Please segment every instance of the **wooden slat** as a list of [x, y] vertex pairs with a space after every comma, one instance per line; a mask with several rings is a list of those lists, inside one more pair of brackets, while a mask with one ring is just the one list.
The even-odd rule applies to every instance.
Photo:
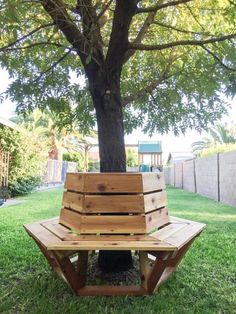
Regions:
[[75, 212], [72, 211], [65, 208], [62, 208], [60, 214], [59, 222], [64, 225], [75, 230], [79, 231], [81, 227], [81, 216], [79, 213]]
[[84, 188], [84, 192], [91, 193], [142, 193], [142, 178], [141, 174], [137, 173], [95, 173], [93, 174], [86, 174]]
[[65, 191], [63, 195], [63, 199], [62, 204], [63, 206], [80, 212], [83, 212], [84, 206], [84, 195], [82, 194], [71, 192]]
[[144, 202], [142, 193], [135, 195], [85, 195], [85, 200], [84, 205], [86, 213], [144, 213]]
[[82, 173], [67, 173], [64, 188], [66, 189], [74, 191], [83, 192], [84, 188], [84, 174]]
[[178, 248], [168, 243], [159, 241], [158, 240], [154, 241], [101, 241], [62, 241], [55, 243], [51, 243], [47, 247], [48, 250], [105, 250], [134, 250], [167, 251], [174, 251]]
[[108, 296], [117, 295], [115, 296], [131, 295], [135, 296], [139, 295], [143, 295], [148, 294], [146, 290], [139, 286], [116, 286], [108, 285], [105, 285], [101, 286], [85, 286], [85, 287], [78, 290], [78, 295], [83, 296], [96, 296], [98, 295], [103, 296], [107, 295]]
[[203, 229], [205, 228], [205, 224], [197, 223], [191, 223], [193, 224], [189, 224], [182, 229], [176, 232], [172, 235], [168, 237], [165, 238], [164, 241], [169, 243], [179, 248], [180, 248], [186, 244], [193, 238], [199, 234], [200, 234]]
[[163, 207], [167, 206], [167, 196], [166, 191], [159, 191], [161, 192], [157, 192], [149, 194], [144, 195], [144, 201], [145, 211], [146, 213], [153, 210]]
[[24, 227], [29, 234], [39, 242], [42, 246], [47, 247], [51, 245], [51, 244], [56, 245], [62, 242], [61, 241], [61, 240], [52, 233], [44, 228], [38, 223], [31, 223], [33, 224], [28, 224], [24, 225]]
[[163, 226], [163, 225], [168, 223], [169, 221], [168, 209], [167, 208], [163, 208], [149, 213], [145, 215], [146, 221], [146, 231], [147, 233], [152, 231], [154, 229]]
[[85, 234], [88, 233], [136, 233], [140, 234], [146, 232], [145, 217], [141, 215], [112, 215], [114, 216], [107, 215], [103, 216], [95, 215], [81, 215], [81, 227], [80, 232]]
[[181, 222], [183, 223], [172, 223], [164, 227], [163, 228], [152, 233], [149, 235], [151, 236], [158, 239], [163, 240], [168, 237], [169, 237], [176, 232], [180, 231], [182, 229], [189, 224], [185, 223]]
[[143, 193], [152, 191], [161, 190], [165, 189], [164, 174], [162, 173], [142, 173], [143, 189]]
[[71, 231], [71, 230], [64, 226], [60, 224], [59, 225], [58, 219], [56, 220], [51, 222], [47, 222], [45, 223], [41, 222], [41, 225], [61, 239], [63, 241], [114, 241], [127, 241], [125, 240], [132, 241], [155, 241], [156, 239], [148, 235], [108, 235], [110, 234], [104, 235], [77, 235]]

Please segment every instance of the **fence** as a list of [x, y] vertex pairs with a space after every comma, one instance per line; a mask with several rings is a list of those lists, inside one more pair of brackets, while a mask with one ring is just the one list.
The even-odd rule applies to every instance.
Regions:
[[44, 182], [42, 183], [49, 184], [62, 183], [65, 181], [65, 177], [67, 172], [76, 172], [77, 170], [77, 164], [76, 162], [72, 162], [53, 160], [48, 160], [45, 171], [44, 172], [42, 181]]
[[236, 206], [236, 151], [225, 153], [220, 153], [212, 156], [190, 160], [174, 164], [174, 167], [164, 168], [164, 170], [166, 183], [179, 188], [206, 196], [220, 202], [235, 206]]

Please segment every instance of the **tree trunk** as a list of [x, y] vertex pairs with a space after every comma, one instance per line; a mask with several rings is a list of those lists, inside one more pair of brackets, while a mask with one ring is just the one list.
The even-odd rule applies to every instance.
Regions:
[[[100, 160], [100, 172], [126, 172], [126, 160], [124, 138], [123, 116], [120, 92], [119, 73], [116, 76], [108, 80], [103, 79], [95, 84], [100, 88], [91, 91], [96, 112], [98, 129], [99, 150]], [[100, 251], [99, 254], [98, 263], [101, 270], [108, 272], [115, 272], [127, 270], [132, 267], [132, 260], [131, 251]], [[109, 82], [105, 87], [104, 82]]]

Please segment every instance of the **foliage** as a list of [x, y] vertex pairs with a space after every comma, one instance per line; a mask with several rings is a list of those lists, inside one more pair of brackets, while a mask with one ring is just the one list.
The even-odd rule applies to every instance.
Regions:
[[47, 151], [47, 147], [44, 142], [39, 139], [37, 135], [23, 128], [18, 128], [18, 130], [12, 130], [8, 128], [4, 127], [0, 127], [0, 144], [4, 150], [10, 152], [9, 177], [9, 187], [10, 195], [13, 196], [24, 194], [32, 190], [32, 189], [39, 184], [43, 164], [46, 162]]
[[214, 144], [216, 145], [211, 145], [211, 146], [202, 150], [199, 155], [201, 157], [205, 157], [213, 155], [219, 153], [223, 153], [232, 151], [236, 151], [236, 144]]
[[93, 172], [99, 172], [100, 167], [100, 163], [99, 161], [89, 160], [88, 165], [88, 171]]
[[73, 152], [75, 153], [64, 153], [63, 156], [63, 161], [76, 162], [78, 164], [77, 169], [78, 171], [82, 171], [84, 166], [84, 158], [82, 154], [83, 153], [77, 152]]
[[62, 189], [55, 189], [48, 191], [33, 193], [25, 197], [23, 203], [0, 209], [0, 217], [1, 243], [0, 248], [0, 313], [51, 313], [90, 314], [94, 313], [101, 314], [125, 314], [129, 313], [142, 314], [144, 310], [147, 314], [198, 313], [214, 314], [219, 313], [235, 313], [236, 309], [235, 290], [235, 268], [236, 252], [235, 248], [236, 216], [235, 208], [221, 204], [207, 198], [181, 190], [172, 188], [167, 190], [169, 207], [171, 215], [206, 223], [207, 227], [194, 243], [175, 272], [160, 288], [153, 296], [145, 297], [95, 297], [87, 298], [74, 296], [60, 277], [53, 274], [43, 255], [35, 244], [22, 227], [23, 224], [50, 218], [58, 215], [61, 207]]
[[223, 125], [217, 124], [216, 126], [208, 129], [208, 134], [209, 132], [210, 137], [203, 138], [202, 140], [194, 142], [192, 145], [193, 152], [201, 156], [210, 155], [218, 152], [222, 152], [227, 151], [227, 149], [231, 150], [235, 146], [229, 144], [235, 144], [236, 142], [236, 133], [235, 126], [233, 125], [226, 125], [228, 124]]
[[[118, 65], [115, 59], [117, 51], [123, 60], [122, 66], [121, 91], [123, 99], [125, 128], [128, 133], [141, 125], [143, 130], [151, 133], [155, 131], [165, 132], [173, 129], [175, 133], [184, 132], [188, 127], [200, 130], [221, 117], [227, 110], [227, 103], [220, 98], [221, 93], [231, 97], [236, 93], [236, 60], [235, 45], [236, 11], [234, 2], [225, 0], [189, 1], [172, 1], [163, 4], [153, 0], [141, 1], [94, 1], [86, 1], [89, 14], [83, 11], [83, 1], [77, 2], [69, 0], [59, 1], [40, 1], [2, 0], [0, 4], [1, 16], [0, 63], [3, 68], [7, 69], [13, 81], [7, 91], [8, 97], [17, 103], [19, 112], [31, 111], [36, 107], [53, 111], [59, 118], [57, 122], [61, 125], [69, 125], [75, 121], [81, 131], [86, 133], [95, 126], [96, 116], [88, 87], [93, 87], [87, 76], [90, 70], [101, 65], [105, 66], [111, 56], [109, 65], [112, 69]], [[118, 15], [117, 6], [127, 2], [127, 11], [133, 5], [137, 5], [132, 11], [131, 21], [127, 31], [114, 48], [115, 39], [125, 26], [125, 20], [122, 28], [119, 23], [113, 23]], [[61, 24], [59, 18], [52, 20], [48, 12], [48, 7], [58, 5], [65, 18]], [[72, 28], [74, 32], [63, 29], [63, 25]], [[75, 40], [72, 35], [76, 33], [80, 40]], [[113, 24], [115, 31], [111, 32]], [[52, 10], [51, 16], [56, 12]]]
[[129, 148], [127, 149], [126, 150], [126, 165], [129, 167], [133, 167], [138, 165], [138, 155], [136, 151], [133, 149]]

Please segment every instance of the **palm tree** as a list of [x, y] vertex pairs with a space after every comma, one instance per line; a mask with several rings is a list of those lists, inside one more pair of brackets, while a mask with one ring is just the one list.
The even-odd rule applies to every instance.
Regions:
[[199, 155], [203, 150], [217, 144], [235, 144], [236, 140], [235, 127], [229, 127], [227, 124], [223, 125], [217, 124], [216, 126], [208, 129], [209, 134], [210, 138], [206, 137], [201, 140], [192, 143], [192, 150], [195, 154]]

